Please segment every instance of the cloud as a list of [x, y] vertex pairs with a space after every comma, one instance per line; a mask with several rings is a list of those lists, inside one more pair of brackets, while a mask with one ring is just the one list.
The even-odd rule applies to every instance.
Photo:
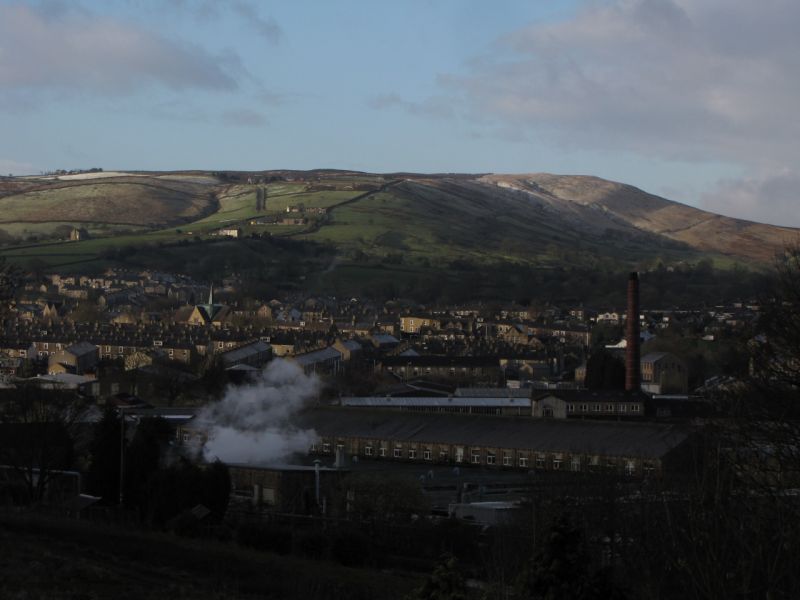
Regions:
[[[220, 2], [216, 0], [149, 0], [150, 8], [155, 11], [161, 12], [166, 8], [182, 15], [188, 15], [201, 22], [218, 21], [224, 17], [228, 8], [229, 13], [245, 23], [249, 28], [271, 44], [277, 44], [284, 36], [283, 30], [278, 22], [272, 17], [265, 17], [260, 14], [259, 3], [247, 0], [231, 0], [227, 2]], [[141, 0], [127, 0], [138, 4]]]
[[518, 31], [502, 40], [491, 54], [476, 60], [466, 75], [446, 77], [443, 84], [465, 99], [476, 117], [502, 121], [546, 131], [560, 138], [561, 143], [604, 148], [612, 147], [674, 159], [697, 159], [710, 158], [757, 163], [782, 157], [786, 148], [795, 151], [800, 120], [791, 117], [800, 95], [800, 39], [786, 22], [797, 23], [800, 18], [800, 4], [786, 0], [773, 0], [766, 5], [745, 0], [622, 0], [608, 4], [591, 4], [569, 20], [547, 25], [537, 24]]
[[260, 36], [269, 42], [274, 44], [280, 41], [283, 36], [283, 31], [279, 24], [271, 17], [262, 17], [259, 12], [257, 6], [252, 3], [241, 0], [234, 0], [231, 4], [232, 10], [248, 23]]
[[48, 13], [23, 5], [0, 5], [0, 88], [5, 92], [51, 89], [86, 91], [107, 95], [130, 94], [154, 85], [180, 91], [190, 89], [233, 90], [239, 87], [236, 78], [243, 70], [238, 57], [232, 54], [213, 55], [198, 45], [169, 39], [134, 25], [76, 10]]
[[290, 103], [309, 96], [303, 94], [295, 93], [289, 93], [270, 91], [260, 91], [255, 97], [258, 102], [264, 105], [272, 107], [277, 107], [284, 106]]
[[17, 161], [9, 159], [0, 158], [0, 176], [4, 176], [8, 174], [21, 175], [36, 174], [41, 170], [31, 163]]
[[444, 97], [431, 97], [418, 102], [405, 99], [395, 93], [376, 95], [367, 101], [367, 105], [371, 108], [381, 110], [385, 109], [398, 108], [409, 114], [420, 116], [444, 118], [451, 118], [454, 114], [454, 110], [449, 100]]
[[[491, 132], [511, 130], [568, 150], [631, 153], [660, 160], [725, 163], [749, 172], [776, 172], [800, 162], [800, 121], [795, 114], [800, 101], [800, 39], [795, 28], [800, 19], [800, 3], [792, 0], [613, 0], [583, 3], [570, 18], [550, 23], [539, 22], [515, 31], [466, 64], [462, 72], [441, 76], [438, 82], [474, 128]], [[762, 200], [762, 215], [767, 213], [767, 200]]]
[[270, 124], [265, 116], [254, 110], [246, 108], [233, 108], [218, 112], [210, 111], [182, 100], [172, 100], [158, 103], [146, 111], [149, 116], [170, 121], [178, 121], [209, 124], [217, 122], [227, 126], [242, 127], [260, 127]]
[[710, 211], [758, 221], [764, 221], [765, 205], [769, 208], [769, 223], [800, 228], [800, 214], [798, 210], [800, 203], [800, 174], [788, 171], [778, 173], [767, 174], [756, 177], [737, 179], [727, 179], [720, 182], [713, 191], [704, 194], [701, 200], [701, 207]]
[[221, 118], [224, 125], [243, 127], [262, 127], [268, 124], [268, 120], [261, 114], [250, 109], [241, 108], [239, 109], [233, 109], [224, 111]]

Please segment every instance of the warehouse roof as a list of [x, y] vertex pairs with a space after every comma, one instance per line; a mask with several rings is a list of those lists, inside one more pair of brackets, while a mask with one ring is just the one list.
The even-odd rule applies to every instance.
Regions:
[[463, 444], [467, 446], [507, 448], [546, 452], [559, 452], [647, 458], [659, 458], [687, 440], [690, 431], [681, 425], [580, 420], [523, 419], [517, 418], [447, 415], [439, 413], [418, 413], [339, 408], [321, 408], [307, 411], [299, 416], [299, 426], [314, 429], [318, 435], [328, 437], [350, 437], [424, 443]]

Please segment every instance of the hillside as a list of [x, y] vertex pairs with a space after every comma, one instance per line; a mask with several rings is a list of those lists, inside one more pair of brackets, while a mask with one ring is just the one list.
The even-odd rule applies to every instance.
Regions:
[[[0, 253], [13, 261], [57, 267], [101, 267], [116, 259], [132, 260], [128, 249], [171, 245], [175, 251], [147, 258], [175, 265], [170, 255], [208, 262], [223, 248], [229, 264], [236, 245], [216, 243], [202, 253], [182, 249], [187, 242], [217, 242], [220, 227], [240, 227], [244, 236], [262, 240], [292, 240], [293, 246], [283, 246], [280, 255], [294, 255], [303, 268], [287, 267], [265, 254], [258, 263], [262, 272], [338, 273], [348, 267], [361, 278], [377, 276], [375, 267], [430, 277], [440, 269], [485, 268], [501, 264], [540, 268], [571, 266], [594, 269], [638, 268], [712, 260], [718, 266], [764, 266], [798, 237], [798, 231], [720, 216], [646, 193], [634, 187], [593, 177], [543, 174], [505, 175], [434, 174], [375, 174], [329, 170], [306, 171], [139, 173], [121, 172], [49, 178], [0, 179], [0, 240], [8, 242]], [[75, 225], [86, 226], [94, 239], [76, 243], [64, 242], [64, 231]]]
[[15, 185], [0, 186], [0, 227], [10, 235], [26, 232], [47, 232], [53, 224], [70, 224], [102, 229], [125, 227], [131, 229], [151, 228], [189, 222], [215, 211], [217, 207], [212, 186], [217, 180], [158, 176], [92, 173], [91, 176], [67, 176], [59, 178], [35, 178], [17, 181]]
[[505, 188], [523, 191], [534, 199], [564, 213], [575, 213], [573, 205], [590, 208], [597, 226], [624, 229], [634, 228], [686, 244], [694, 250], [728, 255], [745, 261], [768, 262], [789, 243], [797, 242], [798, 229], [773, 226], [722, 216], [649, 194], [635, 187], [588, 176], [563, 176], [539, 173], [528, 175], [491, 175], [483, 177], [479, 181]]
[[34, 600], [112, 598], [123, 600], [193, 599], [204, 600], [275, 598], [313, 600], [346, 599], [350, 600], [377, 599], [399, 600], [419, 584], [419, 577], [410, 573], [388, 574], [373, 570], [349, 568], [332, 562], [314, 561], [259, 552], [211, 539], [187, 539], [172, 535], [124, 529], [92, 522], [39, 517], [4, 510], [0, 515], [0, 550], [4, 558], [0, 565], [0, 597]]
[[308, 238], [370, 253], [402, 252], [407, 258], [462, 259], [480, 262], [507, 261], [551, 265], [605, 258], [633, 265], [660, 259], [664, 262], [695, 261], [706, 256], [723, 265], [728, 263], [765, 264], [798, 236], [798, 230], [748, 222], [717, 215], [651, 195], [633, 187], [596, 178], [539, 174], [531, 175], [439, 176], [407, 176], [381, 193], [334, 210], [328, 223]]

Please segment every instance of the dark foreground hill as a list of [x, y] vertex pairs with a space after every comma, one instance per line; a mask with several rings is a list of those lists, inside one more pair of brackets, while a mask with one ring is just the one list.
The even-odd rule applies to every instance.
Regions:
[[250, 551], [228, 544], [204, 540], [192, 540], [165, 534], [144, 533], [88, 523], [0, 513], [0, 598], [35, 600], [62, 600], [114, 598], [120, 600], [224, 600], [267, 598], [307, 600], [344, 600], [401, 599], [419, 583], [417, 578], [349, 568], [334, 564]]

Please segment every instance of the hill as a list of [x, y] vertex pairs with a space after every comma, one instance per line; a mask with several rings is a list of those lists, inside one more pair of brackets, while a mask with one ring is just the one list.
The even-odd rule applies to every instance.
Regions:
[[98, 233], [124, 229], [149, 229], [193, 221], [218, 209], [212, 184], [219, 184], [214, 178], [199, 179], [175, 176], [154, 176], [117, 173], [93, 173], [55, 178], [29, 178], [0, 186], [0, 226], [9, 236], [20, 236], [24, 233], [46, 235], [59, 225], [83, 226]]
[[705, 211], [649, 194], [635, 187], [588, 176], [563, 176], [539, 173], [530, 175], [491, 175], [481, 178], [482, 182], [501, 187], [522, 191], [554, 210], [573, 215], [579, 214], [574, 205], [587, 209], [595, 226], [620, 231], [633, 228], [683, 243], [696, 251], [717, 253], [738, 258], [746, 262], [758, 262], [769, 261], [789, 243], [797, 242], [798, 230], [735, 219]]
[[419, 577], [410, 573], [388, 574], [373, 570], [349, 568], [330, 562], [314, 561], [253, 551], [232, 544], [206, 539], [187, 539], [171, 535], [123, 529], [97, 523], [14, 514], [5, 509], [0, 515], [0, 546], [4, 559], [0, 564], [0, 598], [41, 599], [114, 598], [125, 600], [154, 599], [197, 599], [204, 600], [274, 598], [313, 600], [385, 598], [389, 600], [400, 600], [419, 583]]
[[405, 258], [435, 261], [460, 259], [481, 262], [508, 261], [539, 265], [588, 264], [606, 259], [634, 266], [661, 260], [666, 264], [710, 258], [719, 264], [767, 264], [799, 235], [797, 230], [726, 218], [646, 193], [637, 188], [592, 177], [535, 174], [531, 175], [437, 176], [404, 176], [385, 191], [335, 209], [327, 223], [307, 238], [373, 254], [402, 252]]
[[[7, 242], [0, 253], [15, 262], [64, 269], [97, 268], [141, 257], [144, 266], [192, 264], [202, 273], [206, 263], [235, 264], [236, 244], [216, 238], [221, 227], [240, 227], [243, 236], [254, 239], [246, 251], [260, 259], [246, 262], [266, 278], [296, 272], [303, 278], [310, 275], [327, 284], [339, 277], [372, 278], [435, 277], [444, 270], [496, 270], [497, 266], [547, 269], [569, 267], [605, 270], [693, 264], [706, 259], [723, 268], [741, 265], [762, 268], [798, 237], [798, 230], [748, 222], [710, 213], [646, 193], [632, 186], [592, 177], [543, 174], [504, 175], [488, 174], [374, 174], [335, 170], [285, 171], [252, 172], [107, 173], [55, 178], [3, 178], [0, 184], [0, 239]], [[87, 226], [94, 239], [75, 243], [64, 242], [64, 230], [75, 225]], [[208, 244], [201, 254], [194, 243], [185, 248], [187, 241]], [[171, 245], [171, 252], [140, 250]], [[277, 239], [294, 242], [276, 249]]]

